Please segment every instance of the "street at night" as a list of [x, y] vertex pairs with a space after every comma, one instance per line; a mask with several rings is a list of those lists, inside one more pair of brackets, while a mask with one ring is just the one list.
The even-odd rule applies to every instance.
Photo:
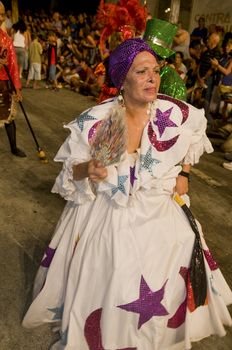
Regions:
[[[1, 318], [0, 322], [1, 332], [0, 346], [1, 350], [46, 350], [56, 338], [56, 334], [52, 333], [49, 325], [30, 330], [23, 329], [20, 323], [26, 309], [31, 299], [31, 290], [36, 271], [43, 254], [44, 250], [52, 235], [65, 203], [59, 196], [51, 193], [51, 188], [62, 164], [53, 162], [53, 157], [69, 132], [63, 128], [63, 124], [67, 123], [85, 109], [95, 104], [93, 97], [83, 96], [64, 88], [57, 92], [43, 88], [43, 90], [23, 89], [23, 104], [40, 145], [47, 155], [48, 163], [41, 162], [37, 155], [36, 147], [21, 110], [18, 105], [17, 130], [18, 146], [26, 152], [28, 158], [17, 158], [10, 153], [8, 141], [4, 129], [0, 129], [0, 135], [1, 183], [0, 187], [2, 202], [0, 215], [1, 223], [0, 243], [1, 247], [0, 263], [1, 269], [1, 284], [0, 288], [1, 298]], [[231, 239], [232, 227], [232, 197], [231, 172], [222, 167], [223, 155], [219, 147], [220, 140], [216, 140], [214, 153], [203, 156], [200, 163], [192, 171], [190, 185], [191, 209], [202, 225], [206, 240], [228, 283], [232, 287], [231, 267], [232, 261], [232, 243]], [[230, 350], [232, 342], [232, 332], [229, 328], [227, 335], [223, 338], [213, 336], [193, 346], [193, 350]]]

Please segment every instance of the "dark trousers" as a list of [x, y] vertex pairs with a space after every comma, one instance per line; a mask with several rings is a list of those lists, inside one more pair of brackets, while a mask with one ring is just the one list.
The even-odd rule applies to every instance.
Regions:
[[14, 120], [9, 123], [5, 123], [5, 128], [8, 138], [10, 144], [11, 152], [14, 153], [17, 151], [16, 136], [16, 125]]

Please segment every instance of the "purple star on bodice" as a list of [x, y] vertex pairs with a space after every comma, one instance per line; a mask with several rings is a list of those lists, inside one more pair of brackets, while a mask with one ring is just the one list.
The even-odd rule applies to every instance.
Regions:
[[141, 277], [140, 288], [139, 298], [134, 301], [130, 303], [118, 306], [119, 308], [139, 314], [138, 330], [142, 325], [148, 321], [154, 316], [164, 316], [169, 314], [161, 302], [164, 296], [165, 287], [167, 280], [161, 289], [155, 292], [152, 291], [146, 282], [142, 275]]
[[171, 108], [163, 112], [159, 109], [157, 108], [156, 112], [156, 116], [157, 120], [153, 123], [158, 126], [158, 130], [159, 130], [160, 137], [162, 136], [167, 126], [168, 127], [177, 127], [177, 126], [174, 122], [170, 120], [170, 116], [173, 108], [172, 106]]
[[130, 168], [130, 181], [132, 188], [136, 179], [137, 181], [137, 177], [135, 175], [135, 166], [131, 167]]

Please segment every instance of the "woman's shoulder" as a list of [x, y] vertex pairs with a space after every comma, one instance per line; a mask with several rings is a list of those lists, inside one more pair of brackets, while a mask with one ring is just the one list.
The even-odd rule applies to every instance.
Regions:
[[203, 109], [199, 109], [188, 103], [182, 100], [178, 99], [175, 98], [168, 95], [162, 94], [158, 94], [157, 98], [158, 102], [157, 107], [166, 110], [172, 108], [172, 112], [175, 112], [175, 114], [179, 114], [183, 117], [183, 122], [187, 121], [188, 118], [192, 116], [197, 119], [205, 114]]
[[65, 126], [69, 128], [74, 126], [72, 125], [77, 125], [81, 132], [82, 131], [87, 128], [99, 121], [105, 118], [109, 115], [109, 112], [114, 105], [115, 103], [115, 98], [111, 98], [99, 104], [89, 108], [85, 110], [73, 120], [68, 124]]
[[116, 99], [114, 98], [110, 98], [88, 109], [82, 113], [81, 114], [80, 116], [84, 114], [92, 115], [93, 116], [97, 118], [95, 119], [104, 119], [110, 110], [114, 105], [116, 101]]

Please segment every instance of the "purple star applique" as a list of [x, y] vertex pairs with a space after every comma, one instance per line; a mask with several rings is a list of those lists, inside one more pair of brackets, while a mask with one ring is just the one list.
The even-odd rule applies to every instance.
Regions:
[[174, 122], [170, 120], [170, 116], [173, 108], [172, 106], [171, 108], [163, 112], [159, 109], [157, 108], [156, 114], [157, 120], [153, 123], [158, 126], [158, 130], [159, 130], [160, 137], [162, 136], [167, 126], [168, 127], [177, 127], [177, 126]]
[[41, 262], [41, 266], [48, 268], [50, 265], [56, 250], [57, 249], [55, 249], [48, 247], [47, 248], [45, 252], [45, 255], [42, 261]]
[[148, 321], [154, 316], [164, 316], [169, 314], [161, 302], [164, 296], [165, 287], [167, 280], [161, 289], [155, 292], [152, 291], [146, 282], [142, 275], [141, 277], [140, 288], [139, 298], [132, 302], [127, 304], [116, 306], [124, 310], [136, 313], [140, 314], [139, 315], [138, 329], [140, 329], [142, 325]]
[[130, 167], [130, 181], [132, 188], [136, 179], [137, 181], [137, 177], [135, 175], [135, 165], [134, 167]]

